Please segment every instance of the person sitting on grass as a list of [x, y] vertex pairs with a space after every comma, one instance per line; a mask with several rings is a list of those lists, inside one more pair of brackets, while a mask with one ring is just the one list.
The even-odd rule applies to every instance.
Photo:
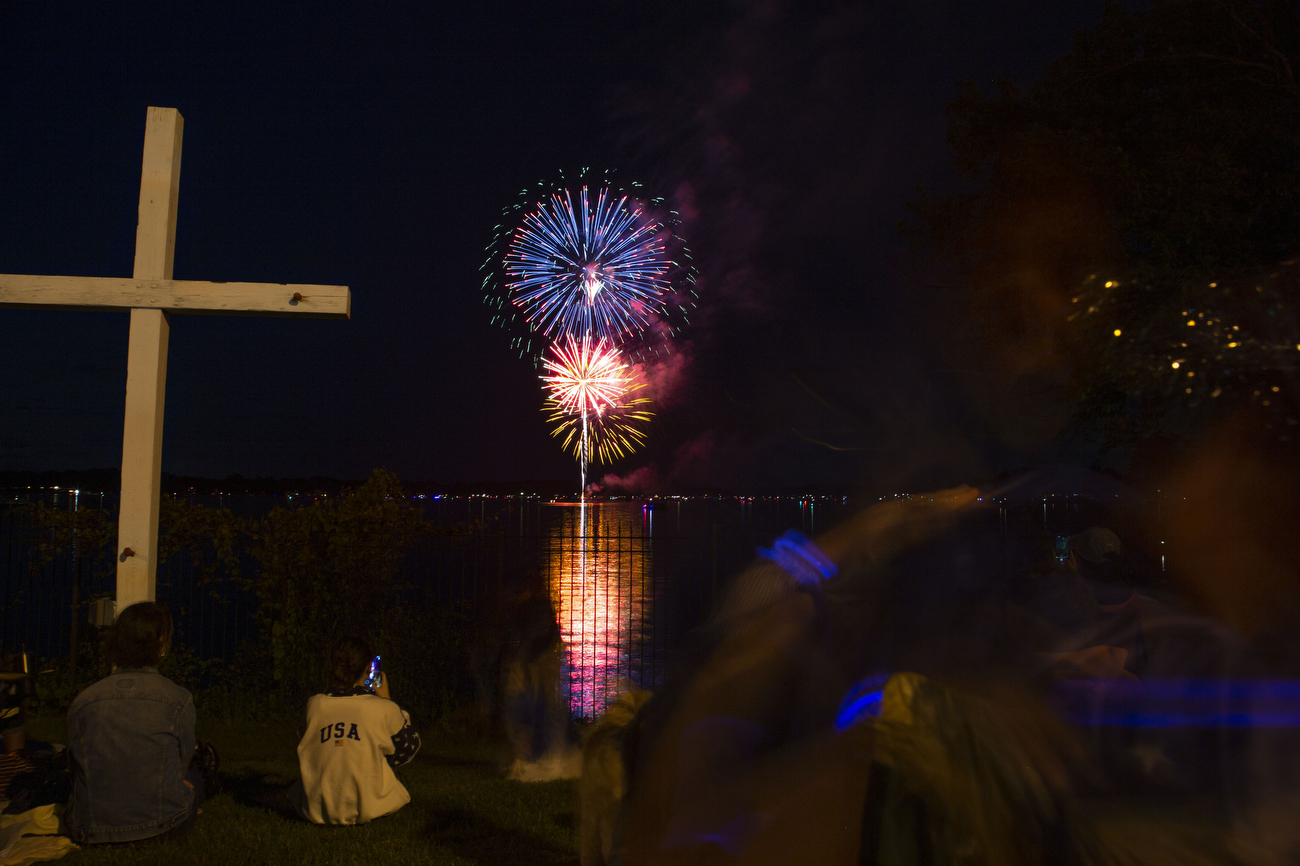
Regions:
[[129, 842], [189, 831], [204, 799], [218, 794], [217, 753], [210, 745], [196, 743], [195, 732], [195, 707], [190, 693], [158, 672], [158, 666], [171, 647], [172, 621], [165, 607], [148, 601], [128, 606], [118, 617], [108, 644], [111, 674], [78, 694], [66, 717], [72, 786], [65, 817], [71, 839], [81, 844]]
[[391, 700], [387, 673], [382, 673], [374, 689], [366, 685], [366, 676], [373, 656], [367, 639], [347, 634], [335, 643], [329, 656], [333, 687], [310, 698], [306, 710], [306, 730], [297, 748], [302, 779], [289, 790], [289, 800], [300, 815], [317, 824], [359, 824], [397, 812], [411, 797], [392, 769], [412, 761], [420, 746], [420, 737], [411, 724], [410, 715]]

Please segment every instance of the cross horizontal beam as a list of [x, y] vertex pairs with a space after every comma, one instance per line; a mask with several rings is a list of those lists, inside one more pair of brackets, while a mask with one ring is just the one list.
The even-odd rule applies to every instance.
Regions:
[[234, 282], [212, 282], [177, 280], [0, 274], [0, 307], [39, 309], [59, 309], [76, 308], [91, 310], [159, 309], [172, 314], [205, 314], [306, 317], [350, 319], [350, 292], [347, 286]]

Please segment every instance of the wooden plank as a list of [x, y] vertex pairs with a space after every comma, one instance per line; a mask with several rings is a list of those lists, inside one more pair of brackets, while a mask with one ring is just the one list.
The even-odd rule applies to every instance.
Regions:
[[118, 528], [118, 555], [116, 597], [119, 612], [135, 602], [155, 600], [157, 542], [161, 471], [161, 450], [163, 429], [169, 324], [166, 313], [155, 309], [131, 310], [121, 476], [121, 493]]
[[[124, 424], [121, 492], [118, 527], [117, 610], [122, 611], [135, 602], [155, 600], [162, 447], [169, 326], [165, 312], [155, 309], [131, 309]], [[175, 233], [178, 200], [183, 119], [176, 109], [150, 106], [146, 118], [133, 278], [143, 287], [172, 279]]]
[[306, 317], [346, 319], [350, 317], [350, 292], [348, 286], [113, 278], [0, 274], [0, 306], [40, 309], [78, 308], [104, 311], [137, 308], [158, 309], [177, 314], [209, 314]]
[[173, 267], [183, 132], [183, 119], [177, 109], [149, 106], [147, 112], [138, 212], [137, 231], [133, 276], [138, 280], [171, 280]]

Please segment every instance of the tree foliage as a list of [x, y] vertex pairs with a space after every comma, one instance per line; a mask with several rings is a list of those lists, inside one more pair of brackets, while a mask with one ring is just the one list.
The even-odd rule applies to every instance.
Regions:
[[273, 677], [284, 694], [304, 693], [321, 686], [325, 655], [335, 637], [349, 632], [372, 633], [383, 623], [386, 611], [397, 604], [403, 588], [399, 580], [406, 550], [419, 534], [431, 530], [421, 514], [404, 496], [395, 475], [378, 469], [367, 482], [343, 497], [293, 509], [275, 509], [258, 523], [253, 552], [259, 563], [254, 588], [259, 600], [258, 621], [263, 634], [269, 638]]
[[[1231, 395], [1280, 384], [1281, 401], [1295, 400], [1292, 356], [1277, 352], [1296, 320], [1295, 283], [1280, 264], [1300, 245], [1300, 92], [1294, 71], [1300, 62], [1300, 12], [1295, 3], [1275, 0], [1156, 0], [1143, 12], [1108, 3], [1097, 28], [1078, 33], [1072, 52], [1051, 64], [1027, 94], [1003, 80], [991, 97], [965, 82], [950, 108], [949, 143], [970, 191], [934, 199], [922, 193], [912, 205], [918, 219], [909, 229], [922, 249], [955, 264], [968, 310], [988, 338], [983, 348], [1005, 366], [1064, 365], [1077, 423], [1115, 444], [1175, 428], [1187, 432], [1236, 405]], [[1244, 364], [1219, 364], [1219, 398], [1187, 382], [1185, 367], [1175, 388], [1167, 366], [1190, 353], [1188, 315], [1252, 330], [1254, 345], [1271, 347]], [[1221, 351], [1206, 344], [1190, 354], [1210, 364]]]
[[[435, 715], [464, 698], [468, 648], [462, 644], [461, 611], [414, 601], [403, 579], [406, 556], [419, 537], [460, 531], [430, 524], [390, 472], [376, 470], [370, 479], [353, 490], [300, 507], [277, 507], [261, 518], [240, 517], [229, 510], [167, 500], [160, 507], [159, 563], [160, 597], [167, 598], [166, 577], [179, 566], [189, 567], [191, 579], [220, 601], [229, 601], [235, 587], [256, 597], [257, 640], [239, 649], [233, 662], [199, 657], [186, 642], [188, 610], [177, 604], [177, 639], [163, 672], [192, 690], [209, 711], [225, 714], [297, 713], [305, 696], [328, 686], [326, 655], [336, 637], [349, 631], [367, 635], [396, 676], [399, 699], [422, 715]], [[117, 525], [98, 510], [58, 511], [36, 506], [35, 521], [42, 530], [34, 566], [39, 569], [81, 545], [83, 560], [116, 563], [110, 555]], [[99, 634], [95, 634], [70, 682], [43, 682], [43, 707], [65, 707], [76, 693], [108, 672]]]
[[164, 499], [160, 504], [158, 558], [160, 563], [169, 563], [179, 556], [188, 556], [191, 565], [197, 572], [200, 584], [210, 584], [223, 579], [237, 579], [240, 572], [238, 552], [240, 535], [249, 529], [247, 522], [231, 513], [229, 509], [200, 506], [181, 500]]
[[1072, 389], [1079, 405], [1078, 418], [1111, 444], [1162, 435], [1171, 427], [1194, 433], [1211, 420], [1247, 408], [1261, 426], [1285, 443], [1300, 435], [1296, 372], [1300, 364], [1300, 331], [1295, 302], [1300, 284], [1300, 270], [1292, 260], [1270, 269], [1230, 273], [1207, 283], [1203, 274], [1172, 278], [1153, 271], [1126, 274], [1122, 280], [1087, 279], [1071, 302], [1066, 337], [1074, 358]]
[[117, 524], [103, 510], [89, 509], [67, 510], [48, 508], [42, 503], [38, 502], [32, 512], [33, 525], [38, 529], [38, 539], [31, 567], [38, 569], [45, 567], [61, 554], [79, 548], [79, 554], [88, 558], [116, 538]]

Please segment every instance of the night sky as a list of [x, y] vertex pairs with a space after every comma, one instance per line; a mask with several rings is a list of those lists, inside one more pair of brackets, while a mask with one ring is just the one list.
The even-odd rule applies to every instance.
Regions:
[[[881, 0], [872, 3], [460, 4], [305, 3], [294, 12], [242, 5], [0, 3], [0, 273], [130, 276], [146, 105], [176, 107], [186, 119], [174, 275], [178, 279], [349, 284], [353, 295], [351, 321], [172, 316], [163, 470], [174, 474], [362, 477], [382, 465], [406, 479], [451, 482], [575, 478], [576, 467], [547, 432], [535, 370], [512, 353], [481, 299], [479, 267], [501, 211], [527, 186], [562, 169], [611, 167], [677, 206], [700, 273], [700, 308], [680, 338], [647, 449], [610, 470], [656, 490], [795, 486], [882, 489], [981, 479], [1003, 468], [1079, 454], [1052, 437], [1056, 428], [1012, 432], [938, 360], [926, 286], [914, 279], [898, 224], [914, 187], [950, 190], [954, 175], [943, 137], [955, 80], [1032, 82], [1047, 62], [1069, 51], [1072, 32], [1099, 19], [1101, 0]], [[119, 466], [128, 314], [0, 310], [0, 471]]]

